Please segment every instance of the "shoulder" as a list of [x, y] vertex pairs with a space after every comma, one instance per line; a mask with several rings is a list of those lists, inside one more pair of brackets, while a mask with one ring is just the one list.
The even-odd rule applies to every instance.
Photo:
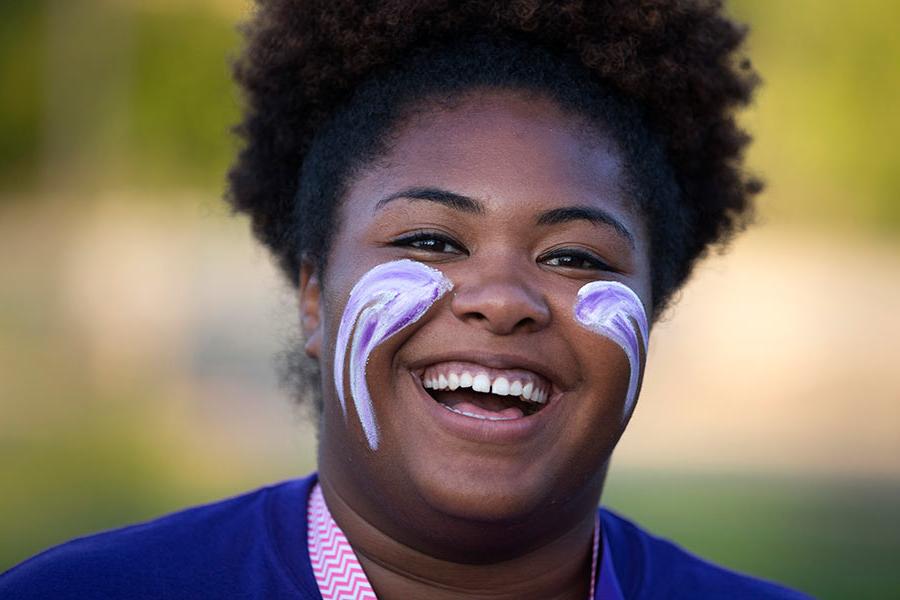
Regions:
[[806, 595], [774, 583], [732, 571], [711, 563], [692, 554], [668, 540], [652, 535], [628, 520], [606, 509], [601, 509], [600, 514], [604, 534], [608, 539], [620, 584], [626, 598], [660, 598], [673, 599], [728, 598], [734, 600], [750, 599], [801, 600], [811, 598]]
[[295, 497], [299, 502], [309, 487], [309, 479], [285, 482], [221, 501], [184, 510], [147, 522], [75, 539], [40, 553], [0, 575], [0, 598], [81, 598], [86, 597], [141, 598], [162, 597], [169, 598], [244, 597], [240, 592], [251, 581], [271, 577], [278, 571], [277, 554], [269, 534], [269, 514], [273, 500]]

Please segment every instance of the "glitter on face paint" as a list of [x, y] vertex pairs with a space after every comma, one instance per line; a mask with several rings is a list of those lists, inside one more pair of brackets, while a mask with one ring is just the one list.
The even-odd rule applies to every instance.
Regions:
[[378, 447], [378, 430], [371, 398], [366, 383], [366, 367], [371, 352], [381, 343], [422, 317], [434, 303], [452, 288], [452, 283], [439, 271], [415, 261], [405, 259], [378, 265], [362, 276], [352, 289], [342, 317], [337, 336], [334, 366], [334, 381], [341, 406], [346, 418], [347, 412], [344, 390], [344, 371], [348, 344], [350, 348], [349, 367], [349, 385], [355, 408], [370, 447], [374, 450]]
[[630, 369], [629, 383], [625, 406], [625, 415], [629, 414], [635, 402], [640, 379], [641, 363], [641, 348], [645, 353], [648, 345], [649, 328], [646, 314], [640, 298], [628, 287], [618, 282], [610, 281], [595, 281], [585, 285], [579, 290], [574, 310], [576, 320], [586, 328], [613, 341], [623, 349], [629, 361]]

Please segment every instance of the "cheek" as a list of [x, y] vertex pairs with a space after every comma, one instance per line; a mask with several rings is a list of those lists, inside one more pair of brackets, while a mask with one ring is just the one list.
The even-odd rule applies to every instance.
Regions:
[[378, 265], [361, 277], [350, 292], [348, 300], [343, 310], [335, 339], [333, 370], [333, 381], [340, 406], [347, 417], [347, 403], [352, 402], [370, 448], [376, 450], [379, 443], [379, 430], [371, 397], [366, 379], [369, 359], [375, 348], [416, 323], [453, 285], [440, 271], [411, 260], [399, 260]]
[[593, 334], [572, 323], [572, 334], [569, 339], [576, 349], [575, 359], [579, 367], [581, 379], [568, 398], [562, 397], [564, 411], [557, 439], [566, 446], [559, 453], [566, 461], [565, 471], [573, 470], [572, 476], [579, 480], [596, 475], [597, 466], [607, 461], [625, 430], [634, 407], [629, 407], [627, 401], [631, 368], [628, 359], [618, 345], [605, 337]]
[[586, 284], [579, 290], [573, 310], [574, 318], [585, 330], [607, 339], [616, 345], [628, 360], [628, 386], [625, 398], [626, 419], [636, 402], [642, 378], [649, 335], [649, 325], [642, 301], [638, 295], [626, 285], [613, 281], [597, 281]]
[[577, 358], [582, 376], [582, 388], [586, 396], [585, 400], [591, 406], [591, 410], [599, 414], [602, 418], [607, 419], [614, 415], [624, 415], [629, 409], [628, 395], [631, 369], [631, 364], [619, 345], [607, 338], [581, 330], [575, 338], [577, 345]]

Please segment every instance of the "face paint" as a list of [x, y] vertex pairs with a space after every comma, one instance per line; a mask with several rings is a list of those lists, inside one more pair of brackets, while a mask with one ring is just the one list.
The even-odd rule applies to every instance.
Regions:
[[648, 344], [648, 322], [641, 299], [630, 288], [618, 282], [610, 281], [595, 281], [585, 285], [579, 290], [574, 310], [576, 320], [587, 329], [610, 339], [623, 349], [629, 361], [630, 367], [629, 385], [625, 405], [625, 414], [629, 413], [635, 401], [642, 367], [641, 360], [641, 349], [645, 352]]
[[371, 399], [366, 382], [366, 368], [369, 356], [375, 347], [423, 316], [433, 304], [452, 288], [452, 283], [439, 271], [418, 262], [404, 259], [378, 265], [366, 273], [353, 287], [343, 314], [337, 335], [334, 366], [334, 381], [342, 409], [346, 418], [347, 413], [344, 391], [344, 370], [348, 345], [350, 346], [349, 369], [349, 385], [355, 408], [370, 447], [374, 450], [378, 447], [378, 431]]

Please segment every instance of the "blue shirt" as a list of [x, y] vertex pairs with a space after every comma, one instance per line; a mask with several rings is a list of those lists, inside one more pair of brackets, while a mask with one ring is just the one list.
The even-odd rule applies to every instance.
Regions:
[[[153, 521], [76, 539], [45, 551], [0, 575], [0, 598], [20, 600], [94, 598], [137, 599], [155, 598], [195, 600], [209, 598], [321, 599], [310, 564], [306, 541], [306, 506], [316, 475], [275, 485], [237, 497], [171, 514]], [[682, 598], [775, 599], [800, 599], [808, 596], [715, 566], [696, 557], [669, 542], [649, 534], [608, 510], [600, 509], [604, 553], [596, 597], [601, 600]]]

